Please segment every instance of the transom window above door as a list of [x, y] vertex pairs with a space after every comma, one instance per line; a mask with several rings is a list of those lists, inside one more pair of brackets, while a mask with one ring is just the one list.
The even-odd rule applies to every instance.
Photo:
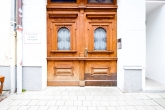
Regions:
[[51, 2], [69, 2], [76, 3], [76, 0], [51, 0]]
[[100, 28], [95, 29], [94, 34], [94, 50], [106, 50], [106, 46], [107, 48], [106, 43], [106, 30], [104, 28], [98, 27]]
[[70, 33], [69, 29], [65, 28], [67, 27], [63, 27], [58, 30], [58, 35], [57, 40], [58, 38], [57, 42], [58, 40], [58, 50], [70, 50]]
[[113, 3], [113, 0], [88, 0], [88, 3]]
[[69, 4], [73, 4], [71, 3], [76, 4], [74, 3], [79, 4], [83, 5], [81, 4], [86, 4], [90, 5], [88, 4], [92, 5], [93, 3], [93, 5], [97, 4], [104, 5], [109, 5], [107, 4], [111, 5], [115, 5], [117, 0], [48, 0], [48, 4], [54, 4], [58, 3], [56, 4], [65, 3], [63, 5]]

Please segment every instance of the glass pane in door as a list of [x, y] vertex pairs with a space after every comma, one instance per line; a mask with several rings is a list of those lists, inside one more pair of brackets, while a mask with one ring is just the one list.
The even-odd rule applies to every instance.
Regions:
[[113, 3], [113, 0], [88, 0], [88, 3]]
[[70, 33], [69, 29], [68, 29], [64, 27], [63, 27], [59, 29], [58, 32], [58, 50], [70, 50]]
[[97, 28], [94, 32], [94, 50], [106, 50], [106, 46], [107, 48], [106, 43], [106, 30], [102, 28]]
[[76, 0], [51, 0], [51, 2], [72, 2], [76, 3]]

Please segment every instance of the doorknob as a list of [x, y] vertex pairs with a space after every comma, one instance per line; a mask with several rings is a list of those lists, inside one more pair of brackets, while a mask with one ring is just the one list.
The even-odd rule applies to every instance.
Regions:
[[87, 57], [88, 53], [88, 51], [86, 47], [85, 49], [85, 57]]

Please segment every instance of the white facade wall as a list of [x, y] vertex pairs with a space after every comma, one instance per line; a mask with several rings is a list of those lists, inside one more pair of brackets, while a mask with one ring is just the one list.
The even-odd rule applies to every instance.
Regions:
[[11, 4], [10, 0], [1, 0], [0, 3], [0, 66], [9, 66], [10, 62], [10, 14]]
[[[118, 65], [117, 69], [118, 79], [118, 86], [123, 92], [124, 90], [124, 71], [123, 67], [126, 66], [142, 66], [144, 69], [146, 65], [146, 37], [145, 30], [146, 32], [145, 25], [145, 0], [117, 0], [118, 4], [117, 21], [117, 38], [121, 38], [122, 40], [122, 49], [119, 49], [118, 52]], [[144, 76], [145, 72], [143, 69], [143, 74]], [[143, 80], [143, 87], [144, 85], [144, 78]]]
[[[33, 77], [34, 85], [36, 85], [35, 82], [40, 80], [42, 84], [41, 85], [41, 89], [44, 89], [47, 85], [47, 60], [46, 62], [47, 53], [46, 48], [47, 48], [46, 31], [47, 33], [46, 20], [46, 6], [47, 0], [23, 0], [23, 68], [23, 72], [25, 70], [27, 71], [22, 73], [26, 75], [22, 75], [27, 79], [23, 80], [23, 84], [25, 80], [27, 81], [27, 83], [23, 85], [27, 87], [32, 83], [31, 77]], [[123, 67], [126, 66], [141, 66], [145, 68], [146, 62], [146, 46], [145, 23], [145, 0], [118, 0], [117, 25], [117, 36], [118, 38], [122, 38], [122, 49], [118, 50], [118, 61], [117, 65], [118, 71], [117, 69], [118, 79], [118, 86], [122, 91], [123, 89], [124, 75], [124, 71]], [[8, 45], [10, 41], [10, 0], [4, 0], [6, 1], [1, 1], [0, 8], [0, 15], [4, 15], [0, 18], [0, 39], [1, 37], [0, 44], [0, 65], [3, 66], [9, 66], [9, 60], [10, 52], [9, 45]], [[25, 40], [25, 33], [29, 32], [36, 32], [41, 33], [40, 36], [41, 42], [36, 44], [37, 43], [25, 43], [26, 39]], [[36, 78], [35, 80], [33, 76], [33, 73], [34, 74], [37, 73]], [[34, 89], [36, 87], [34, 87], [30, 89]], [[40, 73], [40, 69], [41, 67], [41, 71]], [[39, 84], [40, 87], [40, 83], [36, 83]]]
[[[38, 68], [39, 66], [42, 70], [41, 69], [41, 73], [36, 72], [37, 75], [35, 75], [36, 77], [36, 81], [38, 81], [40, 80], [41, 82], [42, 89], [46, 87], [47, 85], [47, 67], [46, 58], [47, 52], [46, 50], [47, 46], [46, 41], [47, 43], [46, 36], [46, 31], [47, 33], [46, 24], [46, 8], [47, 0], [23, 0], [23, 67], [32, 67], [31, 70], [34, 68], [34, 72], [36, 70], [34, 67]], [[41, 34], [38, 36], [40, 41], [39, 43], [31, 42], [26, 43], [25, 33], [34, 33], [36, 32]], [[29, 75], [29, 80], [31, 76], [32, 78], [32, 75]], [[35, 79], [33, 78], [34, 83], [35, 83]], [[28, 84], [28, 83], [29, 82], [25, 83]], [[29, 84], [28, 87], [30, 87]], [[26, 76], [28, 76], [27, 74]], [[39, 77], [40, 79], [38, 79]], [[27, 73], [28, 75], [28, 72]]]
[[2, 87], [6, 90], [9, 90], [10, 88], [10, 67], [9, 69], [10, 61], [10, 18], [11, 4], [10, 0], [1, 0], [0, 3], [0, 75], [6, 76], [5, 77], [4, 87]]
[[158, 82], [165, 84], [165, 79], [164, 81], [165, 75], [165, 5], [163, 5], [156, 9], [152, 12], [147, 15], [147, 25], [146, 30], [147, 36], [147, 60], [146, 73], [146, 77], [150, 78], [157, 81]]
[[[46, 32], [46, 0], [23, 0], [23, 66], [42, 66], [43, 57], [45, 57], [46, 51]], [[41, 33], [40, 38], [41, 42], [37, 44], [32, 42], [26, 43], [25, 38], [25, 33], [33, 33], [37, 32]]]

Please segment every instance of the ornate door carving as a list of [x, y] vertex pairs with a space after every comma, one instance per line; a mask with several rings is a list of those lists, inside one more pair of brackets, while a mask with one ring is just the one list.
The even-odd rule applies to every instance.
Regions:
[[104, 5], [104, 6], [96, 4], [85, 4], [87, 3], [80, 0], [78, 0], [76, 5], [70, 6], [66, 4], [66, 6], [59, 5], [51, 5], [48, 1], [47, 12], [47, 68], [48, 66], [47, 72], [47, 76], [48, 86], [56, 86], [60, 85], [71, 86], [89, 86], [87, 85], [94, 86], [116, 86], [117, 82], [117, 49], [116, 45], [117, 41], [116, 34], [116, 5]]

